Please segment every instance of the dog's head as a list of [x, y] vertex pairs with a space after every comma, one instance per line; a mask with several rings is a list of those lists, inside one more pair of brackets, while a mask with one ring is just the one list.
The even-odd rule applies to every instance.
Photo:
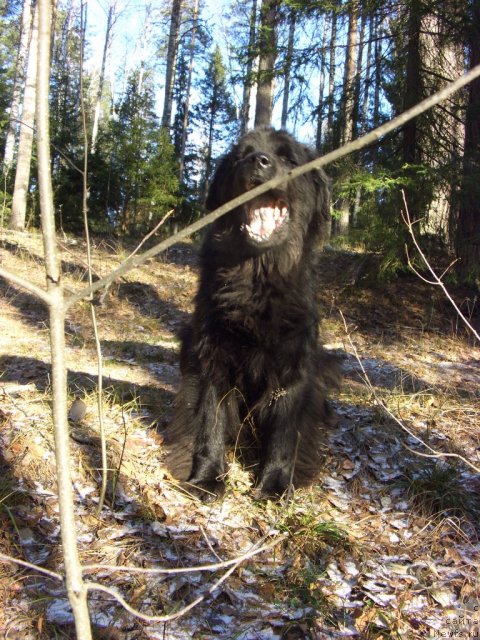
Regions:
[[[272, 247], [283, 243], [292, 233], [292, 226], [304, 239], [308, 233], [312, 240], [319, 235], [322, 226], [326, 225], [329, 215], [327, 179], [323, 171], [314, 170], [264, 193], [231, 212], [227, 217], [248, 244], [259, 249]], [[262, 128], [250, 132], [243, 136], [221, 160], [211, 183], [206, 203], [207, 209], [212, 210], [234, 198], [276, 177], [287, 176], [292, 169], [313, 159], [315, 154], [284, 131], [278, 131], [271, 128]]]

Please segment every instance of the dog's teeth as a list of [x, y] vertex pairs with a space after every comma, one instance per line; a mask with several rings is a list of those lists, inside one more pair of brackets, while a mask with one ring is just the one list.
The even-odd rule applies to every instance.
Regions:
[[277, 204], [273, 206], [262, 206], [252, 210], [249, 223], [243, 223], [242, 228], [251, 238], [258, 242], [265, 241], [269, 239], [276, 229], [280, 227], [288, 216], [288, 209], [284, 206], [280, 206]]

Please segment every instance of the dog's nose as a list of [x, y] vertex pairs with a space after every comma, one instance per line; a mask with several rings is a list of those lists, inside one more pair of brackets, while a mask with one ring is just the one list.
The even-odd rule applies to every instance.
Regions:
[[258, 165], [260, 168], [265, 169], [271, 166], [272, 163], [268, 155], [262, 152], [255, 152], [250, 154], [246, 157], [247, 162]]

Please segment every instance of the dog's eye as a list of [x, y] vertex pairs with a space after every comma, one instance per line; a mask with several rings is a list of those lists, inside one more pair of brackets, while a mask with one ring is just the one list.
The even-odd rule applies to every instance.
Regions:
[[285, 154], [279, 154], [278, 156], [279, 158], [282, 162], [291, 166], [297, 166], [298, 163], [291, 157]]

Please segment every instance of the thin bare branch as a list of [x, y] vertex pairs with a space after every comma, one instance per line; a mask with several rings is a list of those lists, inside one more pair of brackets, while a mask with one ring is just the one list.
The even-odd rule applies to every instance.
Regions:
[[7, 563], [11, 563], [30, 569], [48, 576], [52, 578], [64, 582], [64, 576], [52, 571], [25, 561], [0, 552], [0, 561]]
[[[439, 459], [446, 458], [450, 458], [459, 460], [472, 469], [477, 473], [480, 473], [480, 468], [472, 463], [464, 457], [456, 453], [442, 452], [437, 451], [425, 442], [411, 430], [390, 410], [382, 399], [377, 393], [369, 378], [361, 360], [355, 345], [351, 337], [346, 320], [342, 311], [339, 310], [344, 326], [347, 338], [362, 371], [363, 378], [366, 385], [373, 396], [378, 406], [380, 406], [387, 415], [410, 436], [429, 451], [429, 454], [418, 453], [422, 457], [430, 457]], [[404, 444], [403, 446], [417, 455], [417, 452], [411, 449]]]
[[174, 209], [172, 209], [167, 212], [155, 227], [149, 232], [145, 236], [140, 242], [136, 248], [127, 257], [127, 259], [136, 255], [145, 242], [153, 235], [158, 231], [158, 230], [174, 212]]
[[[232, 566], [242, 562], [252, 557], [252, 549], [244, 554], [233, 559], [191, 567], [165, 568], [151, 568], [127, 566], [122, 566], [103, 564], [87, 564], [83, 565], [83, 572], [104, 570], [111, 572], [129, 572], [137, 574], [144, 574], [155, 575], [159, 574], [166, 575], [173, 575], [185, 573], [208, 571], [214, 571]], [[254, 551], [253, 555], [270, 548], [276, 545], [279, 540], [277, 539], [270, 544], [262, 547]], [[262, 545], [264, 539], [259, 541]]]
[[[82, 0], [80, 4], [81, 12], [80, 72], [80, 103], [83, 139], [83, 153], [84, 151], [82, 178], [82, 211], [87, 253], [87, 269], [89, 285], [93, 284], [93, 275], [91, 245], [88, 220], [88, 140], [84, 92], [83, 73], [85, 38], [86, 1]], [[94, 336], [97, 360], [97, 404], [100, 440], [101, 446], [101, 486], [97, 513], [101, 513], [104, 503], [107, 489], [108, 471], [107, 451], [103, 411], [103, 358], [102, 354], [95, 308], [92, 302], [92, 296], [90, 296], [90, 311]]]
[[70, 296], [66, 301], [66, 305], [70, 306], [76, 302], [91, 295], [131, 269], [144, 263], [180, 240], [185, 239], [233, 209], [240, 206], [266, 192], [288, 182], [293, 179], [308, 172], [325, 166], [351, 153], [359, 150], [377, 141], [384, 136], [442, 101], [475, 79], [480, 76], [480, 64], [467, 73], [397, 117], [379, 127], [365, 135], [345, 145], [340, 148], [301, 166], [297, 167], [284, 176], [277, 177], [250, 190], [218, 208], [209, 214], [161, 242], [139, 256], [133, 256], [129, 258], [110, 274], [89, 286]]
[[19, 286], [32, 294], [37, 297], [43, 302], [47, 305], [50, 304], [51, 300], [50, 294], [45, 290], [28, 281], [17, 275], [12, 273], [6, 269], [0, 267], [0, 277], [2, 277], [6, 280], [14, 284]]
[[474, 335], [479, 342], [480, 340], [480, 335], [464, 315], [448, 291], [442, 279], [445, 274], [452, 265], [453, 263], [443, 272], [441, 276], [438, 276], [430, 264], [419, 244], [413, 229], [414, 222], [411, 219], [406, 198], [405, 193], [402, 189], [402, 193], [405, 209], [405, 211], [402, 211], [402, 216], [417, 251], [426, 267], [433, 277], [433, 282], [423, 277], [412, 265], [407, 252], [408, 263], [410, 267], [419, 278], [429, 284], [440, 287], [447, 298], [454, 308], [457, 314]]
[[[166, 622], [171, 621], [184, 615], [203, 601], [213, 593], [238, 567], [243, 562], [264, 551], [270, 550], [285, 538], [283, 536], [275, 539], [272, 543], [255, 548], [233, 560], [210, 566], [224, 567], [231, 564], [230, 568], [211, 585], [206, 592], [181, 609], [171, 614], [157, 616], [153, 616], [144, 614], [130, 606], [126, 600], [116, 590], [97, 583], [87, 583], [88, 590], [92, 591], [96, 590], [101, 591], [110, 595], [116, 600], [130, 613], [140, 619], [149, 622]], [[205, 567], [191, 569], [187, 568], [183, 568], [183, 572], [189, 572], [195, 570], [206, 570]], [[174, 573], [180, 570], [172, 570]]]

